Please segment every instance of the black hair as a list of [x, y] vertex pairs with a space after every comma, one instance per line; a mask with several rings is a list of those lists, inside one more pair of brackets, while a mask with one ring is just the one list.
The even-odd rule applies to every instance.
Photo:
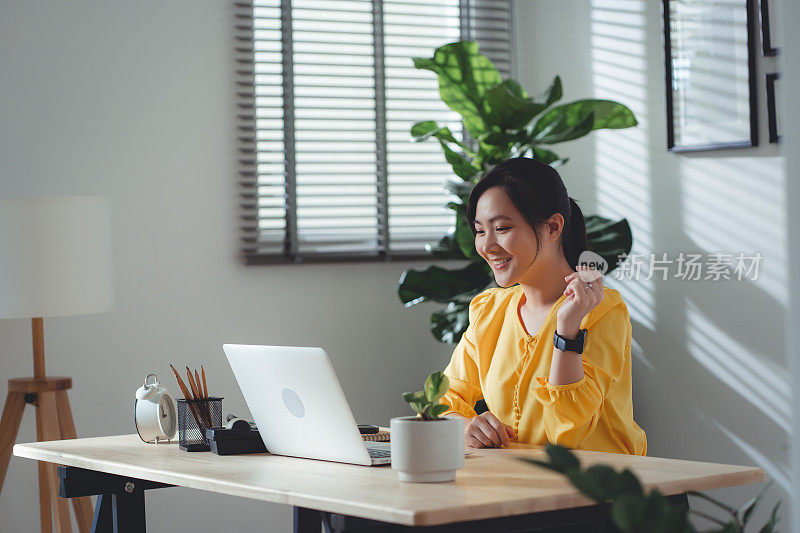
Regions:
[[565, 224], [561, 237], [562, 250], [571, 269], [576, 270], [580, 253], [588, 249], [584, 218], [580, 209], [575, 200], [568, 195], [566, 188], [558, 172], [549, 165], [541, 161], [528, 158], [520, 157], [507, 160], [495, 166], [480, 179], [472, 190], [467, 207], [467, 218], [474, 235], [477, 202], [484, 192], [490, 188], [497, 186], [501, 187], [518, 210], [534, 230], [537, 242], [537, 256], [540, 245], [539, 230], [554, 213], [560, 213], [564, 218]]

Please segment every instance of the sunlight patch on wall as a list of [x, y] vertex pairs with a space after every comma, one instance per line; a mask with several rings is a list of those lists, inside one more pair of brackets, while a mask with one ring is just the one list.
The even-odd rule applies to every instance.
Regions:
[[[646, 26], [644, 1], [591, 0], [591, 58], [593, 97], [617, 101], [631, 108], [639, 122], [637, 127], [624, 130], [602, 130], [595, 132], [595, 168], [597, 213], [610, 218], [627, 218], [632, 230], [634, 243], [631, 254], [650, 254], [653, 250], [652, 205], [651, 195], [647, 105], [648, 101], [646, 81]], [[613, 272], [607, 283], [622, 292], [633, 320], [654, 331], [656, 322], [654, 284], [652, 280], [615, 280]], [[646, 268], [642, 268], [642, 277], [646, 276]]]
[[792, 489], [789, 470], [787, 466], [779, 464], [771, 460], [758, 449], [741, 438], [707, 414], [693, 406], [692, 409], [698, 416], [717, 428], [745, 454], [753, 460], [754, 464], [764, 469], [767, 475], [768, 480], [772, 479], [787, 493], [791, 493]]
[[791, 392], [785, 369], [776, 364], [769, 359], [743, 346], [719, 327], [692, 302], [686, 298], [687, 326], [687, 349], [690, 355], [713, 375], [762, 412], [788, 433], [791, 414], [790, 400]]
[[744, 158], [740, 157], [716, 158], [692, 158], [681, 161], [680, 174], [683, 226], [685, 233], [705, 253], [753, 254], [758, 251], [762, 256], [757, 279], [751, 282], [766, 292], [782, 305], [787, 305], [787, 223], [783, 197], [785, 180], [782, 161], [776, 157]]

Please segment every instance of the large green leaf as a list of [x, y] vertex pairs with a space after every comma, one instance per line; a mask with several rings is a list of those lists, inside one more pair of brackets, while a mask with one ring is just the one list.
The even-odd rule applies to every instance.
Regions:
[[561, 472], [565, 473], [572, 469], [580, 468], [580, 462], [574, 454], [568, 448], [558, 445], [548, 443], [544, 448], [550, 459], [550, 463]]
[[467, 258], [477, 261], [483, 261], [475, 247], [475, 236], [467, 219], [467, 205], [464, 203], [451, 202], [446, 205], [456, 211], [456, 216], [455, 239], [463, 255]]
[[[560, 77], [556, 76], [551, 86], [535, 99], [529, 98], [523, 87], [517, 82], [510, 79], [492, 87], [487, 91], [486, 100], [490, 110], [486, 121], [491, 125], [498, 127], [502, 130], [517, 130], [524, 127], [537, 115], [549, 107], [552, 103], [561, 98], [562, 92]], [[486, 141], [490, 144], [497, 144], [499, 143]]]
[[606, 465], [594, 465], [585, 470], [579, 469], [570, 469], [566, 474], [568, 478], [583, 494], [600, 503], [604, 503], [609, 497], [608, 491], [615, 483], [616, 474], [612, 468]]
[[410, 133], [413, 141], [418, 142], [424, 141], [432, 137], [455, 143], [459, 143], [457, 141], [448, 127], [440, 127], [434, 120], [415, 122], [410, 129]]
[[645, 510], [642, 496], [633, 494], [626, 494], [616, 499], [611, 507], [611, 518], [613, 522], [622, 532], [629, 533], [637, 533], [642, 530], [640, 528], [645, 521]]
[[433, 120], [417, 122], [411, 126], [410, 133], [414, 142], [421, 142], [433, 137], [442, 141], [452, 143], [458, 146], [467, 153], [473, 156], [476, 155], [466, 145], [456, 139], [448, 127], [441, 127]]
[[643, 490], [640, 482], [630, 469], [626, 468], [617, 475], [616, 481], [615, 494], [619, 495], [626, 493], [643, 494]]
[[465, 128], [476, 139], [487, 130], [486, 121], [489, 111], [488, 105], [485, 100], [487, 90], [502, 81], [496, 68], [487, 57], [479, 53], [477, 42], [463, 41], [444, 45], [436, 50], [432, 58], [413, 58], [415, 68], [431, 70], [438, 75], [440, 97], [447, 106], [462, 115]]
[[449, 270], [436, 266], [431, 266], [423, 270], [417, 270], [411, 269], [404, 272], [398, 284], [398, 294], [402, 302], [408, 307], [429, 300], [446, 303], [464, 293], [472, 292], [488, 285], [491, 279], [485, 266], [477, 262], [472, 262], [460, 269]]
[[561, 158], [553, 152], [542, 148], [536, 147], [531, 147], [534, 158], [542, 161], [550, 165], [551, 167], [556, 168], [564, 164], [568, 161], [568, 158]]
[[547, 89], [532, 99], [536, 102], [536, 103], [543, 106], [542, 110], [545, 109], [557, 101], [561, 99], [563, 95], [562, 84], [560, 76], [556, 75], [551, 84]]
[[618, 266], [619, 256], [623, 254], [629, 254], [632, 247], [632, 234], [627, 219], [622, 219], [615, 221], [596, 215], [588, 215], [585, 219], [587, 234], [587, 239], [589, 250], [598, 254], [606, 261], [609, 266], [607, 273], [611, 272]]
[[594, 122], [594, 115], [591, 113], [582, 117], [578, 120], [573, 122], [570, 116], [565, 113], [556, 116], [554, 120], [545, 126], [541, 131], [532, 134], [529, 141], [533, 144], [553, 144], [568, 141], [582, 137], [592, 131], [592, 126]]
[[436, 339], [442, 342], [452, 344], [457, 344], [468, 327], [469, 320], [468, 316], [469, 302], [465, 301], [452, 301], [442, 310], [432, 313], [431, 318], [431, 332]]
[[688, 522], [688, 510], [680, 505], [673, 505], [667, 514], [651, 533], [696, 533], [696, 529]]
[[638, 122], [630, 109], [623, 104], [609, 100], [591, 99], [584, 99], [556, 107], [544, 114], [536, 123], [531, 132], [534, 142], [547, 143], [562, 142], [578, 138], [593, 130], [602, 129], [618, 129], [636, 126]]
[[481, 169], [475, 166], [463, 155], [456, 152], [449, 147], [445, 141], [439, 139], [440, 144], [445, 155], [446, 160], [451, 166], [455, 174], [464, 180], [468, 181], [479, 173]]
[[524, 142], [526, 139], [526, 135], [524, 132], [518, 133], [510, 133], [503, 131], [490, 131], [479, 138], [479, 141], [487, 145], [496, 146], [505, 146], [514, 143]]

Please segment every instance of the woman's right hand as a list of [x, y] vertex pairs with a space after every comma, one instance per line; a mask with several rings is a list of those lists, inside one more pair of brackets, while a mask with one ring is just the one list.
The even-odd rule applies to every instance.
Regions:
[[502, 422], [490, 412], [487, 411], [467, 421], [465, 425], [465, 441], [466, 445], [476, 448], [483, 448], [507, 446], [512, 442], [517, 442], [517, 437], [512, 427], [507, 425]]

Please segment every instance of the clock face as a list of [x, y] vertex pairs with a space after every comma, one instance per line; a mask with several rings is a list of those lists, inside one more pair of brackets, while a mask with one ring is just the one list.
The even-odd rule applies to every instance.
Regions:
[[167, 394], [163, 394], [160, 399], [158, 409], [159, 424], [163, 432], [169, 440], [174, 437], [177, 427], [177, 415], [174, 401], [171, 396]]

